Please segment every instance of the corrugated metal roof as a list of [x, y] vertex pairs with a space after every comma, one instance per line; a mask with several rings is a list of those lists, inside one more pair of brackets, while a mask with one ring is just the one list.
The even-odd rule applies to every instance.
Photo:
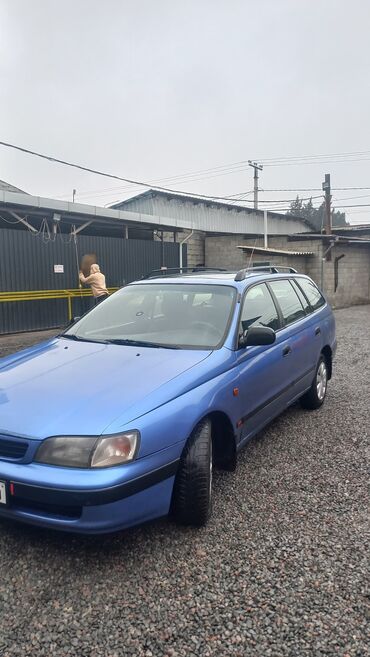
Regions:
[[304, 252], [279, 249], [271, 248], [249, 246], [245, 245], [241, 245], [236, 247], [244, 251], [252, 252], [257, 254], [272, 255], [295, 256], [311, 256], [315, 255], [313, 252], [309, 251]]
[[[164, 192], [151, 189], [119, 202], [113, 204], [109, 207], [116, 208], [130, 204], [135, 201], [140, 201], [144, 199], [159, 197], [165, 198], [169, 200], [176, 199], [192, 202], [196, 205], [203, 204], [209, 207], [214, 206], [214, 207], [223, 208], [259, 215], [263, 218], [264, 210], [256, 209], [235, 203], [224, 201], [209, 199], [192, 194], [188, 194], [175, 192]], [[297, 217], [293, 215], [287, 215], [268, 211], [268, 216], [301, 222], [312, 228], [312, 226], [309, 221], [301, 217]]]
[[177, 222], [151, 214], [132, 212], [125, 210], [121, 210], [65, 201], [30, 195], [25, 193], [16, 193], [0, 190], [0, 210], [13, 209], [31, 214], [40, 211], [51, 214], [56, 213], [60, 213], [67, 219], [74, 222], [95, 220], [102, 224], [115, 222], [123, 225], [130, 224], [147, 228], [159, 228], [165, 230], [171, 230], [174, 228], [181, 230], [182, 226]]
[[[122, 209], [94, 206], [4, 191], [0, 191], [0, 209], [20, 209], [28, 214], [39, 211], [51, 213], [61, 213], [68, 221], [88, 221], [92, 220], [102, 224], [116, 222], [169, 231], [179, 231], [190, 230], [222, 234], [263, 234], [263, 213], [236, 207], [219, 204], [217, 208], [212, 207], [200, 201], [195, 212], [193, 207], [194, 199], [189, 203], [177, 198], [169, 202], [163, 197], [156, 198], [152, 208], [129, 205], [125, 203]], [[268, 232], [272, 235], [288, 235], [309, 229], [304, 222], [273, 213], [269, 213]]]
[[[344, 243], [367, 244], [370, 240], [362, 237], [353, 237], [347, 234], [343, 235], [339, 234], [331, 234], [327, 235], [326, 233], [302, 233], [298, 234], [293, 234], [288, 236], [288, 241], [315, 240], [329, 240], [336, 243]], [[364, 233], [366, 235], [368, 231]]]
[[26, 194], [28, 193], [24, 191], [6, 182], [7, 181], [0, 180], [0, 190], [3, 191], [18, 193]]
[[[239, 205], [210, 200], [192, 195], [186, 195], [151, 190], [125, 200], [112, 206], [117, 209], [124, 209], [139, 213], [143, 212], [159, 216], [163, 219], [167, 217], [175, 221], [179, 227], [207, 232], [215, 232], [221, 234], [263, 235], [264, 229], [264, 211], [256, 210]], [[293, 233], [310, 231], [311, 227], [307, 222], [299, 218], [268, 212], [268, 234], [273, 235], [289, 235]]]
[[356, 224], [358, 225], [353, 225], [338, 227], [333, 227], [332, 230], [333, 233], [339, 233], [339, 234], [343, 232], [346, 234], [350, 233], [365, 234], [370, 234], [370, 224]]

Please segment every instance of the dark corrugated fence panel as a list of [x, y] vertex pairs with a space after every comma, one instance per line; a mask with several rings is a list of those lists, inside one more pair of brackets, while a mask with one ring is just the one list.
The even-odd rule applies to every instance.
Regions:
[[[75, 243], [68, 236], [57, 234], [55, 241], [44, 241], [40, 235], [36, 236], [27, 231], [4, 229], [0, 231], [0, 291], [21, 291], [78, 288], [78, 274]], [[99, 265], [106, 276], [107, 286], [118, 287], [137, 279], [151, 270], [160, 268], [162, 261], [162, 243], [145, 240], [127, 240], [108, 237], [79, 235], [77, 239], [77, 249], [78, 261], [85, 253], [96, 253]], [[58, 327], [67, 321], [67, 300], [59, 300], [0, 303], [0, 334], [5, 333]], [[175, 267], [179, 265], [179, 244], [167, 242], [164, 245], [164, 258], [166, 267]], [[73, 315], [80, 315], [92, 305], [92, 298], [76, 299], [73, 300]], [[54, 268], [58, 264], [64, 266], [64, 274], [54, 274]], [[186, 245], [184, 245], [184, 266], [186, 266]]]

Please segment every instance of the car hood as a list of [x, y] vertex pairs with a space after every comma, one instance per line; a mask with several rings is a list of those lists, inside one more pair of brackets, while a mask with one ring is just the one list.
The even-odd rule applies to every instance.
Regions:
[[[40, 439], [53, 435], [99, 435], [119, 416], [124, 415], [128, 422], [151, 409], [171, 399], [172, 386], [170, 382], [205, 359], [212, 352], [200, 350], [183, 350], [115, 345], [70, 341], [62, 338], [58, 338], [0, 360], [0, 432]], [[157, 395], [160, 388], [163, 394]]]

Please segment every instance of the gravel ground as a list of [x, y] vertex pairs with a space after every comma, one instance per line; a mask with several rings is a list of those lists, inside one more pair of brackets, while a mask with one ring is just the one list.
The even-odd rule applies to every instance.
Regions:
[[[99, 538], [83, 538], [50, 532], [2, 521], [0, 527], [0, 656], [5, 657], [73, 656], [84, 657], [238, 656], [265, 657], [362, 657], [369, 654], [368, 589], [369, 502], [366, 460], [369, 461], [370, 339], [370, 306], [336, 311], [339, 345], [333, 378], [325, 406], [317, 412], [303, 412], [298, 406], [290, 409], [242, 451], [236, 473], [220, 473], [215, 480], [214, 516], [203, 530], [181, 529], [164, 520], [120, 534]], [[11, 350], [37, 339], [37, 335], [12, 337]], [[1, 338], [0, 355], [6, 351], [10, 339]]]

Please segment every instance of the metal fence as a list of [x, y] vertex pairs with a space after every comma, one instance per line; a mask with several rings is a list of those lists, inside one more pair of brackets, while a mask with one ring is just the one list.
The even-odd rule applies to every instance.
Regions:
[[[0, 233], [0, 292], [17, 292], [45, 290], [70, 290], [78, 287], [78, 270], [77, 263], [85, 253], [95, 253], [99, 264], [106, 277], [107, 284], [110, 288], [119, 287], [139, 278], [148, 271], [160, 268], [163, 257], [166, 267], [175, 267], [179, 265], [179, 244], [164, 242], [162, 251], [162, 243], [153, 241], [79, 235], [77, 239], [77, 252], [75, 242], [65, 235], [56, 234], [55, 239], [43, 241], [41, 237], [22, 230], [2, 229]], [[68, 310], [65, 298], [45, 298], [28, 301], [0, 301], [0, 334], [58, 327], [64, 324], [68, 317]], [[80, 315], [92, 305], [92, 297], [76, 295], [72, 301], [74, 315]], [[186, 247], [184, 244], [184, 253], [183, 264], [186, 265]]]

